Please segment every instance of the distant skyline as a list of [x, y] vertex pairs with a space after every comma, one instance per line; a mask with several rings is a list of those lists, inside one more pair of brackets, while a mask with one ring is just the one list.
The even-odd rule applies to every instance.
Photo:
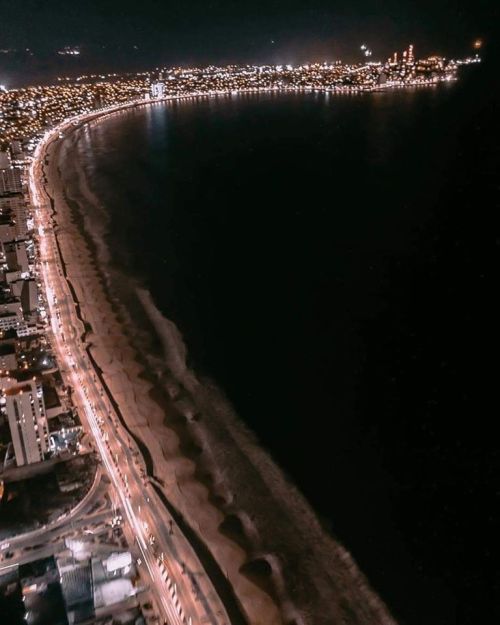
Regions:
[[[307, 3], [298, 0], [276, 1], [184, 0], [181, 4], [149, 0], [139, 2], [108, 0], [79, 3], [57, 0], [24, 0], [20, 3], [6, 3], [2, 8], [2, 24], [0, 32], [0, 48], [31, 49], [38, 55], [50, 55], [65, 46], [82, 46], [82, 55], [108, 64], [110, 51], [125, 62], [142, 64], [159, 63], [199, 63], [243, 61], [295, 62], [307, 59], [336, 58], [355, 60], [360, 44], [366, 41], [373, 51], [374, 58], [382, 57], [411, 42], [423, 53], [457, 54], [463, 52], [478, 37], [487, 38], [487, 30], [499, 17], [498, 7], [493, 2], [485, 0], [455, 4], [444, 0], [413, 2], [409, 0], [390, 0], [382, 3], [371, 0], [356, 0], [347, 5], [334, 0], [313, 0]], [[0, 65], [4, 65], [6, 58], [0, 54]]]

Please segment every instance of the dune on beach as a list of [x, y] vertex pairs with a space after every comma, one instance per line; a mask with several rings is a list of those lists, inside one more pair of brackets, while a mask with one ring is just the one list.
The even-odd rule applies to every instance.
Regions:
[[68, 277], [87, 329], [85, 338], [89, 351], [124, 419], [127, 428], [147, 454], [148, 471], [169, 504], [199, 539], [229, 582], [246, 621], [253, 625], [332, 624], [393, 625], [394, 621], [382, 601], [374, 593], [348, 552], [323, 529], [312, 509], [235, 414], [227, 398], [210, 380], [201, 380], [187, 366], [187, 349], [176, 326], [161, 314], [148, 292], [112, 267], [104, 239], [107, 224], [86, 213], [88, 207], [99, 203], [86, 183], [83, 171], [77, 171], [80, 181], [77, 191], [65, 184], [64, 167], [79, 168], [70, 158], [72, 141], [78, 140], [78, 128], [70, 137], [50, 145], [47, 155], [47, 192], [54, 202], [56, 234]]

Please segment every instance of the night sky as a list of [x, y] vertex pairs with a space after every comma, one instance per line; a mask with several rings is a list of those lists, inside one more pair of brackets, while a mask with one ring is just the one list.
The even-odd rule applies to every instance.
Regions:
[[[412, 41], [420, 53], [464, 54], [477, 36], [489, 40], [488, 29], [499, 19], [498, 3], [486, 0], [459, 2], [448, 0], [391, 0], [387, 1], [361, 0], [342, 2], [335, 0], [290, 1], [268, 0], [241, 1], [221, 0], [184, 0], [178, 3], [159, 0], [130, 1], [108, 0], [73, 2], [57, 0], [24, 0], [17, 2], [1, 0], [0, 48], [31, 49], [30, 64], [42, 72], [62, 61], [54, 51], [67, 45], [83, 47], [80, 59], [71, 59], [73, 67], [98, 66], [103, 69], [135, 69], [166, 64], [245, 62], [288, 62], [332, 59], [353, 60], [360, 58], [359, 45], [366, 41], [374, 51], [374, 58], [382, 58]], [[0, 54], [0, 83], [2, 76], [13, 63], [13, 54]]]

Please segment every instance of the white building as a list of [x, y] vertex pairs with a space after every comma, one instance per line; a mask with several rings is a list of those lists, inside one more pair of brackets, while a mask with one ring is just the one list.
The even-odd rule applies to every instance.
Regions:
[[15, 455], [17, 465], [21, 466], [42, 461], [49, 448], [48, 425], [45, 410], [42, 385], [33, 380], [13, 386], [5, 391], [5, 409], [7, 414]]
[[161, 81], [157, 81], [159, 82], [152, 83], [151, 86], [151, 92], [152, 98], [163, 98], [165, 94], [165, 84]]

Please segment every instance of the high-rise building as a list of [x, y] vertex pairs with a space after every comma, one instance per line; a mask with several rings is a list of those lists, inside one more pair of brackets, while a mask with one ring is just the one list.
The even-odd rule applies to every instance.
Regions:
[[154, 98], [163, 98], [165, 94], [165, 84], [164, 84], [162, 75], [160, 72], [158, 81], [155, 82], [151, 84], [151, 96]]
[[42, 461], [49, 448], [49, 434], [44, 402], [42, 384], [34, 380], [30, 380], [5, 389], [5, 408], [9, 424], [16, 461], [18, 466]]

